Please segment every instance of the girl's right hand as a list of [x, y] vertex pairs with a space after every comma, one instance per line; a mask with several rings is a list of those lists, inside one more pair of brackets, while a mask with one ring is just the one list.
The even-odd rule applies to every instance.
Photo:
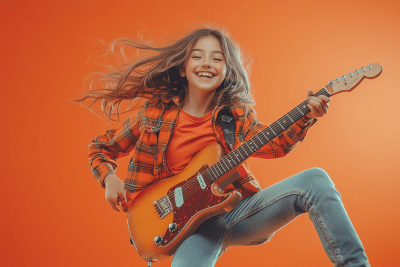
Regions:
[[120, 179], [114, 174], [108, 174], [105, 179], [105, 197], [113, 209], [119, 212], [120, 210], [119, 205], [120, 207], [121, 202], [126, 202], [127, 200], [126, 195], [126, 191], [124, 187], [124, 182]]

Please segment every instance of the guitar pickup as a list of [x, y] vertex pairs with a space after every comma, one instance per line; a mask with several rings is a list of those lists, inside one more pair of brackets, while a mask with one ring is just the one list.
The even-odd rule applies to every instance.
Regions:
[[164, 197], [160, 199], [153, 202], [153, 204], [160, 218], [163, 218], [173, 210], [172, 204], [168, 196], [164, 196]]

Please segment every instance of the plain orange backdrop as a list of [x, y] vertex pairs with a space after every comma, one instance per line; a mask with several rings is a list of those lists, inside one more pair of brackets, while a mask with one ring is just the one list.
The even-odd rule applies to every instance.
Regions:
[[[378, 78], [365, 80], [353, 92], [333, 96], [328, 114], [311, 129], [305, 141], [285, 158], [273, 160], [250, 159], [251, 169], [264, 188], [307, 168], [320, 167], [328, 172], [342, 196], [345, 207], [364, 245], [372, 266], [400, 266], [400, 231], [398, 225], [400, 221], [400, 156], [400, 107], [400, 1], [234, 1], [230, 0], [178, 1], [154, 0], [142, 1], [42, 1], [0, 0], [1, 120], [1, 169], [0, 266], [147, 266], [129, 242], [125, 213], [116, 213], [105, 200], [103, 190], [90, 172], [87, 157], [87, 144], [92, 138], [119, 124], [106, 123], [83, 107], [67, 99], [80, 97], [85, 77], [91, 72], [102, 71], [100, 54], [111, 41], [120, 37], [144, 38], [158, 45], [167, 44], [206, 23], [227, 27], [232, 37], [253, 60], [251, 79], [257, 104], [255, 108], [261, 121], [270, 124], [305, 99], [307, 89], [320, 90], [329, 80], [371, 63], [380, 63], [384, 70]], [[249, 247], [230, 247], [221, 257], [215, 266], [332, 266], [307, 215], [303, 215], [277, 233], [268, 244]], [[128, 158], [122, 159], [117, 174], [124, 179]], [[154, 266], [170, 266], [171, 258]]]

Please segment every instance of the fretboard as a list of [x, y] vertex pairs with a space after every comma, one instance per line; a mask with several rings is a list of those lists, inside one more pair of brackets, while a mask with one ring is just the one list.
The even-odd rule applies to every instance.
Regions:
[[[244, 161], [254, 153], [292, 125], [311, 110], [307, 107], [308, 101], [305, 100], [293, 109], [276, 121], [245, 142], [241, 145], [230, 152], [223, 157], [216, 163], [208, 168], [206, 172], [211, 183], [233, 168]], [[315, 96], [324, 95], [329, 97], [331, 95], [325, 87], [313, 95]]]

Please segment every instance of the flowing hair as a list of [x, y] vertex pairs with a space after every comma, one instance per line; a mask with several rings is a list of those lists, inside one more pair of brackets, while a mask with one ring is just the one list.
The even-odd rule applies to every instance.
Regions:
[[119, 112], [121, 102], [125, 100], [132, 101], [142, 98], [151, 99], [160, 104], [162, 100], [171, 100], [178, 97], [180, 105], [184, 101], [187, 91], [188, 82], [186, 77], [181, 77], [179, 72], [184, 70], [186, 61], [193, 47], [200, 38], [208, 36], [214, 36], [219, 40], [226, 62], [226, 77], [216, 91], [212, 104], [222, 106], [233, 106], [240, 103], [247, 107], [255, 104], [254, 100], [250, 91], [250, 83], [248, 77], [250, 71], [251, 61], [244, 68], [243, 56], [238, 44], [232, 41], [227, 33], [214, 28], [202, 28], [194, 31], [170, 45], [161, 47], [156, 47], [128, 38], [119, 38], [112, 42], [108, 48], [113, 52], [116, 45], [126, 46], [157, 53], [156, 55], [143, 58], [132, 63], [113, 67], [114, 72], [108, 74], [100, 73], [102, 77], [92, 82], [90, 88], [95, 81], [105, 81], [107, 85], [105, 88], [91, 90], [80, 99], [74, 101], [81, 102], [88, 98], [94, 101], [87, 107], [92, 111], [91, 106], [101, 100], [101, 109], [109, 120], [113, 120], [111, 115], [117, 115], [131, 111], [135, 108], [129, 105], [126, 112]]

